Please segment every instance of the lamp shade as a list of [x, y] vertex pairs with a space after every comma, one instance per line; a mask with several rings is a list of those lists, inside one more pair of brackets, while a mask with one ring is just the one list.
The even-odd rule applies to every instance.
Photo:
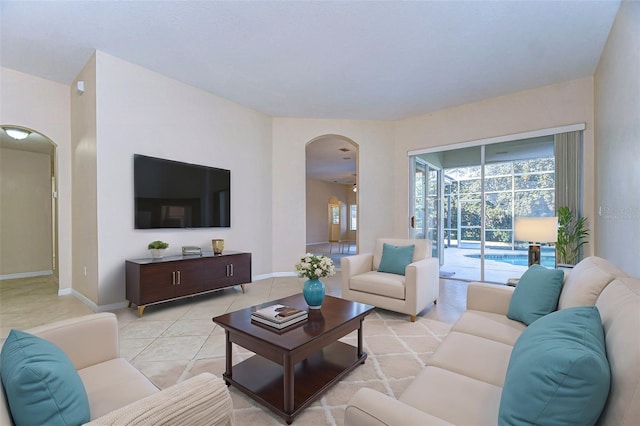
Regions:
[[521, 241], [545, 243], [556, 242], [558, 227], [557, 217], [521, 217], [515, 219], [515, 225], [514, 234], [515, 240]]

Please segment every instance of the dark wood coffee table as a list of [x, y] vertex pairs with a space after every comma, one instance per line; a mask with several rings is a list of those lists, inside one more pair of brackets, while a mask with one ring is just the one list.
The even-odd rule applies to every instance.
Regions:
[[[214, 322], [224, 328], [226, 333], [226, 372], [222, 375], [228, 385], [232, 385], [283, 418], [289, 425], [298, 414], [354, 368], [365, 362], [367, 355], [362, 349], [362, 334], [364, 318], [373, 310], [373, 306], [329, 296], [325, 297], [321, 310], [309, 310], [301, 293], [285, 298], [268, 302], [258, 306], [229, 313], [213, 318]], [[308, 319], [282, 330], [278, 330], [252, 322], [250, 316], [253, 311], [277, 303], [310, 311]], [[232, 342], [257, 354], [236, 365], [232, 365]], [[357, 347], [337, 341], [354, 330], [358, 331]]]

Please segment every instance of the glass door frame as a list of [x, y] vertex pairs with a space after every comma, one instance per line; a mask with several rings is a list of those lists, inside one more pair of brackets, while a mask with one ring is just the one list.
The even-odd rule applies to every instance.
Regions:
[[[409, 229], [409, 238], [417, 238], [430, 239], [432, 243], [432, 257], [438, 256], [439, 264], [443, 266], [444, 258], [444, 203], [442, 202], [444, 197], [444, 179], [442, 169], [427, 161], [414, 155], [410, 164], [410, 197], [409, 214], [410, 218]], [[416, 180], [416, 175], [419, 171], [423, 172], [425, 177], [423, 181], [423, 186], [422, 191], [423, 195], [422, 210], [422, 234], [416, 234], [416, 217], [420, 214], [417, 212], [416, 193], [416, 186], [418, 183]], [[435, 185], [436, 189], [435, 194], [429, 192], [432, 182], [432, 175], [435, 171]], [[430, 229], [434, 229], [435, 238], [430, 238]], [[430, 208], [430, 204], [435, 204], [435, 208]], [[435, 220], [431, 220], [435, 211]]]

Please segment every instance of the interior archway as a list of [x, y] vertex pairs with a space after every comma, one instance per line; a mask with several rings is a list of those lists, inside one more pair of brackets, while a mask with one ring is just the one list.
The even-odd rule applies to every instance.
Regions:
[[[58, 231], [57, 178], [57, 146], [50, 138], [34, 129], [10, 124], [2, 124], [0, 131], [0, 232], [3, 236], [1, 242], [0, 279], [28, 278], [38, 276], [51, 275], [58, 282]], [[24, 138], [10, 136], [13, 130], [24, 131]]]
[[330, 255], [339, 268], [339, 258], [345, 255], [357, 253], [358, 241], [358, 191], [358, 144], [349, 138], [339, 135], [323, 135], [310, 140], [306, 146], [306, 234], [307, 252]]

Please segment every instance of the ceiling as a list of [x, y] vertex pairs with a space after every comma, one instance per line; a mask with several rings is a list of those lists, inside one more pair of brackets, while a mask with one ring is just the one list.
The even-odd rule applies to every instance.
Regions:
[[350, 185], [356, 184], [357, 152], [355, 146], [348, 142], [343, 138], [335, 136], [325, 136], [306, 145], [306, 177], [334, 183]]
[[492, 97], [593, 75], [619, 6], [620, 0], [510, 1], [278, 1], [14, 1], [0, 0], [0, 65], [69, 85], [96, 49], [276, 117], [342, 119], [395, 120]]

